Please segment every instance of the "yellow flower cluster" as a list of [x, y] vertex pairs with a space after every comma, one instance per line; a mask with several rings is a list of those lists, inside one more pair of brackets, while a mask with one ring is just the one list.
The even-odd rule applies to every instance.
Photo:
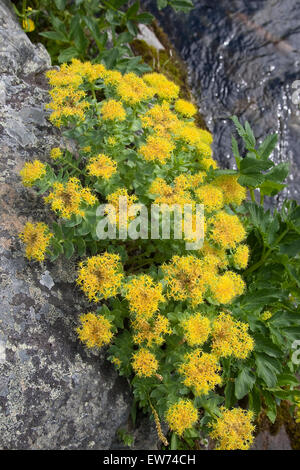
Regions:
[[146, 161], [157, 161], [163, 164], [171, 157], [171, 154], [174, 149], [174, 144], [167, 139], [166, 138], [153, 135], [149, 135], [147, 138], [146, 143], [139, 148], [139, 152], [142, 154]]
[[247, 411], [240, 408], [234, 408], [233, 410], [229, 410], [223, 407], [221, 416], [216, 419], [212, 426], [212, 431], [209, 433], [211, 438], [217, 441], [216, 450], [245, 450], [249, 449], [254, 440], [253, 433], [255, 429], [254, 425], [252, 424], [253, 414], [251, 411]]
[[180, 436], [182, 436], [185, 430], [191, 429], [198, 419], [198, 412], [191, 401], [192, 400], [182, 399], [176, 403], [170, 406], [167, 411], [166, 416], [166, 420], [171, 430]]
[[61, 217], [68, 219], [73, 215], [84, 215], [83, 205], [94, 205], [97, 201], [96, 197], [91, 192], [89, 188], [82, 188], [80, 181], [74, 177], [69, 179], [66, 183], [55, 182], [53, 185], [53, 191], [45, 198], [45, 202], [51, 204], [52, 210], [59, 213]]
[[221, 384], [220, 367], [218, 363], [217, 357], [213, 354], [206, 353], [199, 349], [196, 349], [186, 355], [183, 362], [179, 368], [179, 372], [184, 378], [183, 383], [194, 390], [195, 395], [199, 396], [205, 394], [213, 390], [216, 386]]
[[168, 80], [163, 74], [155, 73], [148, 73], [143, 76], [144, 81], [154, 90], [158, 97], [167, 100], [172, 100], [177, 98], [179, 93], [179, 86]]
[[25, 245], [25, 249], [26, 257], [30, 260], [35, 259], [42, 262], [45, 258], [45, 254], [47, 249], [50, 244], [50, 241], [53, 235], [49, 230], [48, 226], [42, 222], [34, 223], [27, 222], [23, 230], [19, 235], [20, 239], [22, 240]]
[[[106, 210], [106, 212], [111, 221], [112, 225], [115, 221], [118, 227], [121, 228], [128, 225], [128, 222], [134, 219], [136, 215], [129, 215], [130, 210], [133, 204], [137, 204], [138, 198], [134, 195], [129, 195], [126, 188], [118, 188], [115, 192], [108, 195], [107, 198], [108, 203], [112, 206], [112, 208], [108, 207]], [[125, 201], [127, 205], [127, 212], [124, 210], [122, 210], [123, 204]], [[126, 198], [126, 201], [123, 199]]]
[[224, 357], [233, 356], [239, 359], [245, 359], [254, 348], [254, 342], [248, 331], [249, 325], [245, 323], [236, 320], [230, 315], [222, 312], [213, 323], [212, 328], [212, 351], [219, 357]]
[[116, 162], [109, 157], [103, 154], [98, 154], [100, 155], [90, 158], [87, 166], [86, 167], [88, 174], [92, 176], [96, 176], [97, 178], [110, 179], [117, 171], [117, 166]]
[[237, 269], [244, 269], [247, 267], [249, 258], [249, 247], [246, 245], [239, 245], [236, 249], [234, 254], [233, 256], [234, 264]]
[[184, 116], [189, 118], [195, 115], [197, 111], [196, 107], [191, 103], [187, 101], [182, 99], [178, 99], [175, 103], [174, 107], [176, 111]]
[[133, 279], [126, 285], [126, 299], [128, 300], [130, 312], [134, 314], [138, 320], [146, 320], [152, 317], [157, 312], [160, 303], [165, 301], [165, 300], [162, 294], [162, 287], [161, 283], [155, 283], [151, 277], [147, 275], [142, 275]]
[[197, 199], [204, 205], [206, 212], [210, 212], [218, 210], [222, 208], [224, 204], [223, 199], [223, 192], [219, 189], [211, 184], [205, 184], [198, 188], [195, 192]]
[[45, 176], [46, 172], [46, 166], [41, 161], [37, 160], [36, 160], [32, 162], [26, 162], [23, 168], [20, 172], [20, 177], [21, 175], [23, 185], [29, 187], [27, 186], [32, 186], [35, 182]]
[[214, 184], [221, 189], [222, 189], [224, 197], [224, 204], [231, 204], [240, 205], [246, 197], [246, 188], [242, 186], [237, 182], [239, 176], [233, 175], [223, 175], [218, 177], [214, 180]]
[[154, 96], [154, 90], [146, 84], [144, 80], [133, 73], [128, 73], [123, 76], [121, 81], [118, 84], [116, 89], [117, 93], [124, 102], [133, 105], [135, 105], [150, 98]]
[[212, 280], [210, 285], [213, 296], [218, 303], [223, 304], [227, 304], [231, 302], [235, 297], [240, 295], [244, 292], [245, 288], [245, 284], [241, 276], [231, 271], [226, 271], [223, 275], [217, 276]]
[[246, 234], [245, 230], [242, 224], [237, 216], [229, 214], [224, 211], [219, 211], [211, 220], [212, 230], [210, 235], [212, 240], [217, 244], [226, 249], [233, 248], [245, 238]]
[[54, 149], [53, 147], [50, 153], [50, 157], [54, 160], [56, 160], [60, 158], [63, 154], [60, 148], [59, 147], [55, 147]]
[[126, 117], [126, 112], [124, 108], [122, 103], [112, 99], [103, 102], [101, 109], [101, 113], [103, 120], [113, 120], [124, 121]]
[[158, 314], [157, 316], [148, 320], [141, 319], [139, 315], [132, 323], [132, 326], [134, 331], [133, 336], [133, 340], [135, 344], [142, 345], [144, 342], [146, 346], [150, 348], [154, 346], [160, 346], [165, 342], [164, 336], [172, 334], [172, 330], [168, 320], [164, 315]]
[[271, 312], [267, 310], [261, 314], [261, 319], [262, 321], [266, 321], [270, 319], [273, 315], [272, 312]]
[[169, 103], [165, 101], [161, 104], [156, 104], [151, 108], [143, 115], [141, 117], [142, 124], [144, 128], [148, 129], [149, 128], [155, 131], [157, 135], [165, 137], [170, 138], [172, 133], [182, 124], [179, 120], [176, 114], [171, 111]]
[[81, 121], [84, 121], [86, 109], [90, 106], [89, 102], [85, 100], [87, 94], [82, 90], [76, 89], [71, 85], [64, 87], [59, 87], [53, 88], [50, 92], [51, 98], [52, 96], [52, 101], [44, 106], [48, 109], [52, 110], [50, 117], [51, 122], [58, 127], [59, 127], [63, 124], [64, 118], [75, 118]]
[[201, 313], [197, 313], [193, 315], [191, 315], [186, 319], [182, 320], [181, 325], [184, 331], [184, 336], [189, 346], [200, 346], [207, 341], [211, 331], [210, 320], [206, 317], [204, 317]]
[[77, 283], [90, 300], [91, 301], [97, 302], [103, 298], [105, 299], [117, 295], [120, 289], [123, 276], [122, 268], [119, 255], [105, 252], [105, 253], [88, 258], [80, 263], [78, 272]]
[[182, 206], [185, 204], [192, 204], [193, 200], [191, 194], [187, 190], [187, 180], [185, 180], [185, 185], [180, 177], [175, 178], [173, 186], [168, 184], [163, 178], [157, 177], [152, 183], [148, 192], [156, 196], [155, 200], [155, 204], [167, 204], [169, 205], [178, 204]]
[[157, 372], [158, 368], [158, 362], [154, 354], [149, 351], [148, 349], [144, 348], [140, 348], [133, 356], [132, 365], [133, 369], [136, 373], [138, 377], [151, 377]]
[[78, 327], [76, 331], [80, 340], [85, 343], [88, 348], [101, 347], [110, 343], [113, 336], [112, 330], [112, 326], [111, 322], [102, 315], [97, 315], [93, 313], [88, 313], [80, 316], [81, 327]]

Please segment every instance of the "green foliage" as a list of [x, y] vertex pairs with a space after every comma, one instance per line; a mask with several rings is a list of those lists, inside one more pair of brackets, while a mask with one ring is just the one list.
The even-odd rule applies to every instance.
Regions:
[[[29, 6], [22, 0], [14, 7], [17, 14], [22, 20], [30, 18], [35, 26], [35, 31], [29, 31], [35, 40], [44, 42], [51, 56], [53, 64], [68, 62], [73, 58], [104, 63], [109, 68], [114, 68], [123, 72], [132, 71], [139, 74], [151, 69], [142, 62], [140, 56], [135, 58], [129, 45], [138, 34], [138, 24], [149, 24], [153, 21], [153, 17], [150, 13], [141, 11], [139, 0], [132, 2], [125, 0], [109, 0], [105, 1], [91, 0], [35, 0], [28, 2]], [[187, 12], [193, 5], [190, 0], [173, 0], [158, 4], [162, 8], [170, 4], [177, 11]]]

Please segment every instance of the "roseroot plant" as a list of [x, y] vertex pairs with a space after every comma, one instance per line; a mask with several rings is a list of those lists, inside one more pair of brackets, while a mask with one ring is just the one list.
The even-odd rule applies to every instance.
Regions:
[[[300, 334], [299, 299], [299, 238], [300, 220], [299, 207], [293, 202], [285, 203], [280, 212], [265, 212], [262, 206], [248, 202], [241, 156], [238, 170], [220, 170], [212, 156], [212, 135], [194, 124], [195, 106], [181, 98], [179, 87], [160, 74], [148, 73], [140, 77], [132, 73], [122, 74], [103, 65], [73, 59], [70, 64], [46, 73], [51, 87], [50, 121], [78, 144], [76, 155], [63, 148], [52, 148], [49, 163], [27, 162], [20, 173], [25, 186], [35, 186], [59, 220], [50, 226], [40, 222], [28, 222], [19, 237], [24, 241], [27, 259], [43, 261], [47, 255], [53, 262], [60, 255], [79, 257], [77, 285], [91, 302], [91, 310], [80, 315], [77, 331], [79, 339], [89, 348], [106, 348], [108, 358], [119, 372], [130, 380], [134, 396], [132, 418], [135, 422], [137, 407], [153, 416], [162, 445], [174, 449], [198, 448], [201, 438], [210, 436], [217, 449], [248, 449], [253, 441], [254, 421], [263, 407], [272, 421], [276, 416], [276, 407], [281, 399], [288, 399], [294, 407], [299, 397], [296, 363], [292, 361], [293, 342]], [[138, 226], [139, 210], [145, 206], [150, 214], [152, 205], [160, 206], [158, 225], [162, 233], [166, 211], [173, 222], [176, 209], [191, 205], [193, 225], [196, 205], [204, 204], [204, 244], [196, 249], [186, 250], [191, 234], [176, 238], [172, 229], [168, 238], [152, 238], [150, 225], [143, 231], [140, 222], [140, 236], [130, 237], [124, 235], [133, 223]], [[104, 222], [108, 225], [106, 239], [98, 228]], [[261, 149], [256, 152], [253, 137], [251, 151], [259, 161]], [[168, 423], [169, 435], [165, 436], [162, 431], [161, 422]], [[127, 207], [125, 215], [120, 209], [120, 199], [125, 199]], [[247, 125], [242, 136], [246, 139], [250, 131]], [[251, 192], [263, 182], [260, 177], [261, 183], [250, 185]], [[268, 160], [272, 149], [264, 151]]]

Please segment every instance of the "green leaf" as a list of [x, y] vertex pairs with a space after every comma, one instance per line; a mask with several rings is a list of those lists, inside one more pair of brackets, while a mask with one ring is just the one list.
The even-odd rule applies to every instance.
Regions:
[[251, 391], [255, 382], [255, 377], [251, 370], [246, 368], [243, 368], [243, 369], [239, 374], [236, 379], [235, 384], [235, 395], [237, 399], [241, 399]]
[[65, 43], [69, 43], [69, 39], [62, 33], [58, 31], [45, 31], [38, 34], [46, 38], [56, 41], [64, 42]]
[[279, 387], [288, 385], [297, 387], [298, 385], [299, 387], [299, 382], [298, 378], [294, 375], [290, 373], [283, 373], [279, 375], [277, 379], [277, 384]]
[[54, 0], [55, 2], [56, 7], [61, 11], [65, 9], [67, 1], [68, 0]]
[[286, 162], [278, 164], [271, 169], [265, 176], [266, 181], [268, 181], [276, 183], [281, 183], [285, 180], [289, 173], [289, 168], [290, 166], [288, 162]]
[[266, 413], [271, 422], [274, 423], [276, 419], [277, 413], [277, 406], [276, 401], [273, 395], [269, 392], [264, 390], [262, 393], [263, 393], [264, 400], [266, 404], [267, 408]]
[[177, 450], [178, 446], [178, 441], [177, 436], [173, 431], [171, 438], [170, 449], [173, 450]]
[[273, 166], [274, 166], [274, 163], [270, 161], [264, 161], [258, 160], [255, 158], [248, 156], [244, 158], [243, 158], [240, 163], [240, 172], [243, 174], [252, 174], [254, 175], [259, 174], [260, 171], [264, 171], [267, 170]]
[[228, 409], [229, 408], [233, 407], [236, 401], [235, 394], [235, 386], [234, 382], [230, 380], [230, 381], [227, 382], [224, 392], [225, 394], [225, 405]]
[[272, 340], [267, 337], [260, 334], [256, 333], [252, 336], [254, 337], [255, 345], [255, 350], [261, 352], [268, 354], [269, 356], [276, 357], [278, 358], [282, 356], [282, 352], [280, 348], [273, 343]]
[[69, 47], [61, 52], [58, 57], [59, 64], [60, 63], [68, 62], [74, 57], [78, 57], [79, 54], [76, 48], [74, 47]]
[[281, 371], [281, 363], [277, 359], [270, 357], [265, 354], [261, 353], [255, 353], [255, 359], [257, 367], [257, 374], [265, 383], [270, 388], [275, 386], [277, 381], [277, 376]]
[[262, 159], [268, 159], [271, 154], [273, 151], [277, 143], [278, 139], [278, 138], [277, 134], [272, 134], [266, 137], [266, 138], [263, 142], [258, 149], [258, 152], [259, 154]]
[[261, 409], [261, 396], [259, 388], [255, 385], [254, 385], [252, 390], [249, 394], [249, 406], [250, 410], [252, 410], [256, 416], [260, 413]]
[[67, 259], [71, 258], [74, 252], [74, 247], [73, 243], [69, 240], [65, 240], [63, 244], [64, 250], [65, 255]]

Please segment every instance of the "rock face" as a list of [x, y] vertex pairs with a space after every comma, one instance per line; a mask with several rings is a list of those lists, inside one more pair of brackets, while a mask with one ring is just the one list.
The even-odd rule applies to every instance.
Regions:
[[60, 135], [47, 121], [43, 105], [48, 100], [44, 72], [50, 65], [50, 58], [42, 45], [34, 46], [22, 31], [7, 1], [0, 0], [0, 177], [1, 181], [0, 232], [0, 414], [0, 449], [108, 449], [114, 439], [117, 429], [126, 422], [129, 412], [130, 396], [127, 383], [120, 379], [104, 358], [88, 354], [78, 342], [74, 332], [79, 314], [91, 308], [74, 285], [75, 263], [60, 261], [42, 266], [37, 263], [30, 263], [24, 258], [18, 234], [26, 221], [47, 221], [51, 216], [45, 209], [41, 197], [32, 190], [25, 189], [20, 182], [19, 173], [25, 161], [36, 159], [46, 160], [52, 147], [60, 144]]

